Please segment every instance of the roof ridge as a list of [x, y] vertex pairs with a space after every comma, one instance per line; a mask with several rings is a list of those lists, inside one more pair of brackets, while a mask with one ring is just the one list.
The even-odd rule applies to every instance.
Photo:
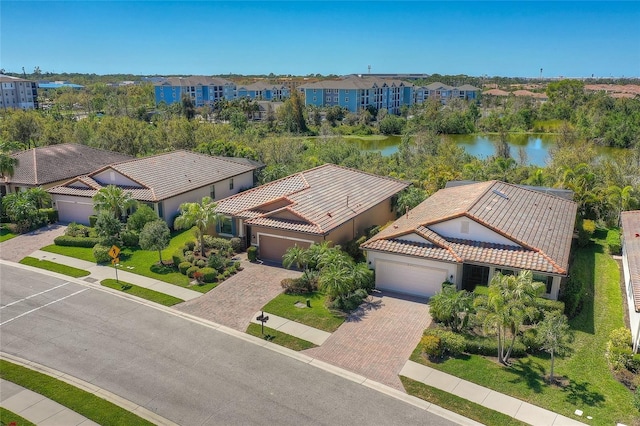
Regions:
[[[421, 232], [417, 227], [416, 232], [423, 237], [437, 246], [450, 252], [453, 257], [459, 262], [463, 262], [463, 259], [448, 245], [437, 241], [425, 233]], [[441, 236], [436, 232], [425, 226], [421, 226], [436, 235], [442, 240], [446, 241], [446, 239]]]
[[[115, 164], [108, 165], [98, 170], [87, 175], [91, 177], [92, 178], [97, 174], [98, 174], [110, 168], [117, 172], [123, 176], [140, 185], [144, 188], [146, 189], [150, 189], [148, 185], [130, 176], [126, 173], [115, 167], [121, 163], [113, 163]], [[108, 184], [104, 186], [107, 186], [111, 184]], [[117, 185], [113, 184], [113, 185], [118, 186], [120, 185]]]
[[[500, 181], [494, 179], [494, 180], [487, 181], [491, 183], [492, 184], [488, 185], [487, 184], [487, 189], [483, 191], [465, 208], [465, 212], [469, 212], [480, 200], [485, 194], [495, 186], [497, 182], [499, 182]], [[487, 183], [488, 182], [479, 182], [478, 185], [483, 185]], [[470, 184], [473, 185], [477, 185], [475, 184]]]
[[374, 177], [380, 178], [391, 181], [412, 184], [412, 182], [398, 179], [388, 176], [380, 175], [373, 173], [368, 172], [357, 169], [339, 165], [332, 163], [326, 163], [315, 167], [302, 172], [300, 173], [306, 173], [318, 169], [326, 167], [334, 167], [349, 171], [351, 171]]
[[[245, 196], [249, 193], [255, 192], [260, 189], [268, 187], [280, 182], [288, 179], [292, 179], [296, 177], [300, 177], [304, 182], [306, 188], [296, 191], [287, 193], [271, 200], [268, 202], [272, 202], [281, 198], [287, 197], [290, 195], [305, 189], [310, 188], [308, 183], [302, 174], [304, 172], [299, 172], [294, 174], [272, 181], [266, 183], [249, 189], [245, 191], [240, 192], [224, 198], [224, 200], [229, 200], [237, 198], [242, 195]], [[251, 210], [257, 206], [255, 206], [242, 210], [243, 211]], [[267, 203], [263, 203], [259, 205], [263, 205]]]
[[35, 184], [38, 182], [37, 171], [38, 170], [37, 166], [37, 162], [36, 147], [34, 147], [33, 150], [33, 155], [34, 173], [34, 179], [33, 183]]

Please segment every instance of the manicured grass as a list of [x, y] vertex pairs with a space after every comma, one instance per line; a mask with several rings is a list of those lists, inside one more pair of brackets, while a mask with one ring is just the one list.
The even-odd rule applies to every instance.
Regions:
[[0, 225], [0, 242], [2, 242], [8, 240], [17, 236], [17, 234], [12, 233], [5, 224], [1, 224], [3, 225]]
[[0, 407], [0, 425], [4, 426], [9, 425], [13, 423], [17, 426], [36, 426], [35, 424], [25, 419], [17, 414], [10, 411], [4, 408]]
[[90, 274], [88, 271], [53, 262], [45, 260], [41, 260], [36, 258], [30, 257], [25, 257], [19, 263], [43, 269], [77, 278], [86, 276]]
[[401, 375], [400, 378], [407, 393], [461, 415], [489, 426], [495, 425], [516, 426], [526, 425], [527, 424], [504, 414], [485, 407], [460, 397], [433, 387], [424, 384]]
[[[310, 342], [278, 331], [264, 326], [264, 331], [266, 335], [273, 336], [272, 342], [296, 351], [300, 351], [318, 346]], [[258, 337], [262, 338], [263, 336], [261, 329], [261, 325], [252, 323], [247, 327], [246, 333]]]
[[[159, 265], [159, 257], [157, 251], [148, 251], [140, 249], [123, 248], [119, 256], [121, 266], [124, 271], [133, 273], [194, 290], [199, 292], [206, 293], [218, 284], [214, 283], [190, 286], [190, 278], [180, 273], [175, 267]], [[41, 250], [95, 262], [92, 252], [92, 248], [71, 247], [50, 245], [43, 248]], [[195, 239], [192, 229], [173, 233], [168, 248], [162, 251], [162, 257], [165, 262], [170, 261], [173, 253], [188, 241], [196, 240]]]
[[114, 404], [99, 397], [52, 377], [9, 362], [5, 360], [0, 360], [0, 377], [45, 396], [103, 426], [130, 425], [153, 425], [153, 424]]
[[[269, 302], [263, 309], [266, 312], [285, 318], [328, 332], [333, 332], [344, 322], [344, 318], [333, 314], [325, 305], [325, 296], [319, 292], [299, 295], [281, 294]], [[295, 306], [295, 302], [301, 302], [306, 305], [306, 299], [310, 300], [311, 308], [299, 308]]]
[[139, 297], [166, 306], [172, 306], [178, 303], [184, 302], [184, 300], [149, 289], [121, 281], [118, 282], [114, 279], [106, 279], [101, 281], [101, 285]]
[[[548, 385], [542, 377], [549, 372], [550, 364], [548, 356], [530, 356], [514, 360], [512, 367], [505, 367], [492, 360], [474, 355], [447, 360], [441, 363], [431, 363], [420, 356], [418, 347], [414, 352], [411, 359], [498, 391], [572, 418], [595, 425], [608, 425], [616, 423], [633, 424], [639, 413], [632, 405], [632, 393], [612, 377], [604, 356], [606, 345], [611, 330], [623, 326], [622, 297], [619, 285], [619, 270], [616, 262], [604, 251], [604, 241], [598, 239], [595, 244], [576, 250], [575, 258], [571, 271], [573, 277], [585, 283], [586, 294], [584, 307], [580, 314], [569, 322], [575, 337], [572, 354], [564, 359], [556, 358], [555, 375], [567, 377], [569, 384], [563, 387]], [[577, 409], [584, 410], [584, 417], [579, 418], [572, 414]], [[592, 416], [594, 420], [587, 420], [585, 416]]]

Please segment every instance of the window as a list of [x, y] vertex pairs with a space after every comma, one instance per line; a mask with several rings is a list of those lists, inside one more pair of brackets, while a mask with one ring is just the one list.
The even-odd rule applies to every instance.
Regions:
[[461, 227], [460, 232], [464, 234], [469, 234], [469, 221], [461, 221]]
[[496, 268], [495, 271], [496, 274], [500, 273], [501, 274], [505, 276], [511, 276], [515, 275], [515, 272], [512, 270], [506, 269], [502, 269]]
[[215, 185], [212, 185], [211, 187], [210, 194], [210, 198], [213, 200], [215, 200]]
[[233, 233], [232, 218], [227, 216], [225, 216], [223, 220], [220, 223], [220, 232], [221, 234], [225, 234], [232, 235]]
[[157, 204], [158, 208], [158, 215], [160, 218], [164, 218], [163, 207], [163, 202], [160, 202]]
[[234, 181], [232, 177], [229, 182], [229, 189], [232, 190], [234, 189]]
[[550, 294], [552, 290], [553, 280], [553, 276], [550, 276], [538, 274], [534, 274], [533, 273], [532, 278], [534, 282], [540, 282], [544, 284], [545, 284], [545, 292], [546, 294]]
[[344, 102], [348, 103], [349, 101], [349, 97], [345, 97], [344, 100]]
[[313, 94], [316, 94], [317, 92], [317, 90], [315, 89], [313, 89]]
[[336, 95], [334, 98], [334, 102], [338, 102], [338, 98]]
[[331, 102], [331, 97], [329, 96], [326, 97], [326, 102]]
[[313, 98], [314, 103], [315, 102], [317, 101], [317, 100], [315, 96]]

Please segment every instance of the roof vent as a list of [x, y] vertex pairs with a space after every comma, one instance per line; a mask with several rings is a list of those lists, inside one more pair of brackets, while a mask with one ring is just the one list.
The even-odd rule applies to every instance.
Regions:
[[492, 192], [501, 197], [507, 200], [509, 200], [509, 197], [507, 195], [500, 191], [496, 189], [493, 189]]

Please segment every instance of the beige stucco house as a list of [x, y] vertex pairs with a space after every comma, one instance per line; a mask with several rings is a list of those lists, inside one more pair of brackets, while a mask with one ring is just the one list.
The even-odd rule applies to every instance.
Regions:
[[442, 283], [448, 281], [456, 284], [458, 288], [472, 290], [478, 285], [487, 285], [495, 273], [509, 274], [531, 269], [535, 280], [546, 284], [545, 297], [557, 300], [561, 280], [568, 275], [570, 251], [575, 223], [577, 207], [573, 201], [540, 191], [497, 181], [489, 181], [441, 189], [362, 245], [370, 268], [375, 270], [376, 288], [385, 290], [425, 297], [430, 297], [441, 290]]
[[289, 247], [296, 245], [306, 248], [313, 243], [329, 241], [335, 244], [343, 244], [362, 235], [367, 228], [387, 223], [395, 218], [392, 197], [408, 186], [408, 182], [375, 175], [331, 164], [321, 166], [280, 179], [227, 198], [218, 202], [217, 211], [228, 217], [226, 228], [220, 230], [221, 235], [245, 238], [248, 245], [258, 246], [260, 259], [281, 264], [283, 255]]
[[623, 266], [624, 280], [629, 316], [629, 324], [632, 335], [633, 352], [637, 354], [640, 346], [640, 210], [622, 212], [621, 217], [622, 224]]

